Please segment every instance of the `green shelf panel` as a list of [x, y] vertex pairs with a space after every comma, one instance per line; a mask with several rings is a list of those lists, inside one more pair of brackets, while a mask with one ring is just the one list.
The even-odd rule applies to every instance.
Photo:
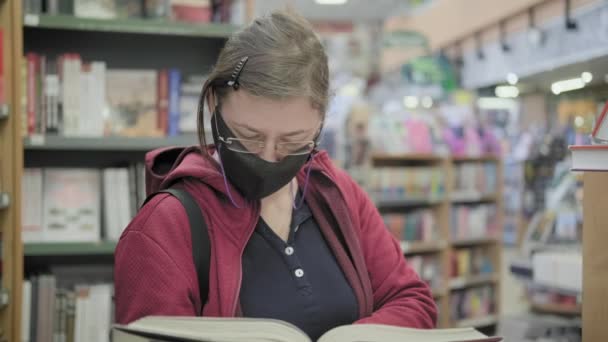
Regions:
[[32, 136], [24, 138], [24, 147], [27, 153], [28, 150], [69, 151], [137, 151], [146, 152], [160, 147], [175, 146], [183, 146], [198, 145], [198, 140], [195, 135], [188, 135], [173, 137], [129, 137], [113, 136], [94, 138], [96, 137], [75, 137], [53, 136], [49, 135], [47, 136]]
[[95, 242], [85, 243], [72, 242], [49, 243], [24, 243], [24, 256], [60, 256], [83, 255], [113, 255], [116, 245], [116, 241], [105, 241], [96, 243]]
[[35, 15], [29, 14], [24, 16], [24, 26], [37, 28], [56, 29], [88, 31], [105, 32], [128, 33], [148, 34], [155, 35], [169, 35], [214, 38], [227, 38], [239, 28], [229, 24], [206, 23], [198, 24], [186, 23], [155, 19], [97, 19], [83, 18], [67, 15]]

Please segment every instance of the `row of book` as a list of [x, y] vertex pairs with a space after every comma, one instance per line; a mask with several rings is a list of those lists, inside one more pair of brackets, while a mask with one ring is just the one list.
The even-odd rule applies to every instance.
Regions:
[[135, 18], [168, 19], [185, 22], [200, 23], [217, 22], [241, 25], [245, 22], [246, 0], [23, 0], [24, 14], [73, 15], [77, 17], [101, 19]]
[[424, 199], [429, 200], [441, 198], [445, 192], [445, 179], [441, 169], [437, 167], [383, 167], [371, 169], [368, 185], [368, 190], [373, 198], [377, 200], [392, 200]]
[[433, 211], [429, 209], [420, 209], [405, 213], [389, 213], [381, 215], [386, 226], [397, 240], [402, 241], [431, 241], [438, 238], [438, 234], [437, 223]]
[[442, 274], [440, 258], [435, 255], [418, 255], [407, 257], [407, 261], [409, 265], [413, 268], [423, 281], [428, 284], [431, 289], [438, 289], [442, 287]]
[[146, 70], [142, 69], [108, 69], [104, 61], [83, 61], [79, 54], [67, 53], [52, 59], [47, 56], [31, 52], [24, 57], [22, 68], [23, 88], [23, 135], [54, 133], [67, 136], [92, 136], [97, 137], [109, 135], [140, 136], [175, 136], [180, 134], [197, 132], [197, 121], [198, 101], [206, 76], [201, 74], [192, 74], [184, 75], [177, 69]]
[[450, 316], [452, 321], [459, 321], [467, 319], [482, 318], [496, 313], [495, 288], [491, 286], [481, 286], [452, 292], [450, 296]]
[[498, 175], [497, 171], [498, 163], [490, 162], [486, 162], [484, 163], [464, 163], [455, 165], [454, 172], [454, 188], [453, 192], [455, 197], [462, 196], [479, 196], [495, 194], [497, 190], [498, 181], [497, 180]]
[[481, 204], [477, 205], [456, 205], [452, 207], [451, 214], [451, 240], [458, 240], [484, 238], [497, 238], [500, 228], [498, 222], [498, 214], [497, 207], [493, 204]]
[[22, 342], [52, 342], [56, 341], [75, 342], [83, 341], [104, 342], [108, 341], [113, 318], [113, 287], [112, 283], [86, 284], [79, 284], [71, 289], [59, 286], [57, 277], [53, 275], [38, 275], [24, 281], [23, 286], [22, 315]]
[[490, 250], [482, 247], [475, 247], [471, 248], [463, 248], [455, 249], [451, 255], [450, 262], [451, 267], [450, 274], [452, 278], [477, 276], [480, 275], [489, 275], [495, 273], [495, 268], [492, 259]]
[[22, 216], [22, 241], [27, 242], [96, 242], [104, 240], [117, 241], [145, 198], [145, 189], [143, 164], [136, 164], [126, 168], [87, 169], [39, 168], [25, 168], [23, 177]]

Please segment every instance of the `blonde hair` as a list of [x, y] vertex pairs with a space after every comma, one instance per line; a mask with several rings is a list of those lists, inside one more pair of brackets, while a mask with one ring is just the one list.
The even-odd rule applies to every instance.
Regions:
[[246, 27], [229, 38], [221, 52], [203, 88], [198, 109], [198, 134], [202, 148], [206, 145], [204, 134], [204, 115], [205, 101], [208, 101], [210, 96], [215, 96], [216, 105], [224, 99], [232, 88], [225, 86], [215, 87], [214, 83], [228, 81], [243, 57], [249, 57], [238, 78], [239, 87], [255, 96], [278, 100], [301, 96], [309, 97], [312, 106], [324, 116], [328, 104], [329, 76], [327, 57], [323, 47], [308, 21], [302, 17], [290, 11], [274, 11], [267, 15], [256, 19]]

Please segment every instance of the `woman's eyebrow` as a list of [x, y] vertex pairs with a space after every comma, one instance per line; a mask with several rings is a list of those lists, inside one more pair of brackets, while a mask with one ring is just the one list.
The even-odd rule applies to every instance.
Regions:
[[[242, 129], [248, 131], [252, 133], [262, 133], [255, 128], [254, 128], [246, 124], [237, 123], [233, 123], [234, 127], [238, 129]], [[304, 129], [294, 131], [283, 134], [281, 134], [281, 137], [292, 137], [302, 135], [308, 133], [312, 130]]]

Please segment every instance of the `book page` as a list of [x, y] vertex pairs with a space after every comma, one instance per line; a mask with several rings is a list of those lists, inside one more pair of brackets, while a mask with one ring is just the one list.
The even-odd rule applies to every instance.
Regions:
[[440, 329], [427, 330], [423, 329], [404, 328], [384, 325], [360, 324], [360, 325], [343, 326], [331, 330], [321, 337], [317, 342], [393, 342], [454, 342], [497, 342], [502, 340], [502, 338], [494, 337], [488, 337], [472, 328]]
[[251, 342], [311, 342], [307, 335], [296, 327], [286, 322], [276, 320], [237, 318], [216, 318], [150, 316], [133, 322], [128, 325], [114, 327], [127, 332], [152, 334], [176, 338], [182, 338], [197, 341], [232, 342], [246, 341]]

